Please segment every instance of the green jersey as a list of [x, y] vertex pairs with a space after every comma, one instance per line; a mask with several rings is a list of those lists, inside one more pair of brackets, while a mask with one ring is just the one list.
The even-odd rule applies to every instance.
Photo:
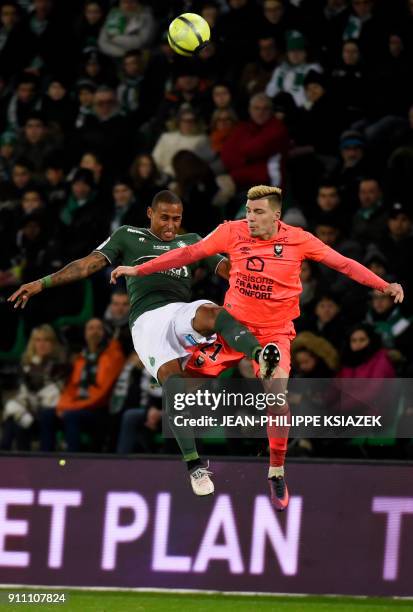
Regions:
[[[127, 288], [131, 306], [130, 315], [130, 326], [145, 312], [161, 307], [174, 302], [190, 302], [193, 270], [201, 265], [214, 272], [223, 257], [218, 254], [201, 261], [181, 268], [175, 268], [143, 277], [126, 277]], [[168, 251], [193, 244], [201, 240], [200, 236], [194, 233], [177, 236], [173, 241], [164, 241], [159, 238], [148, 229], [129, 226], [121, 226], [105, 241], [94, 250], [102, 253], [111, 265], [120, 265], [135, 266], [154, 258]]]

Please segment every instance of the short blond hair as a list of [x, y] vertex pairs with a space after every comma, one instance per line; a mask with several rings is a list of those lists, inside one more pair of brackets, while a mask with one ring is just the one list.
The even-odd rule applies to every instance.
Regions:
[[270, 204], [271, 208], [281, 207], [282, 203], [282, 191], [280, 188], [273, 186], [260, 185], [252, 187], [248, 190], [247, 194], [247, 198], [252, 201], [262, 199], [268, 199]]

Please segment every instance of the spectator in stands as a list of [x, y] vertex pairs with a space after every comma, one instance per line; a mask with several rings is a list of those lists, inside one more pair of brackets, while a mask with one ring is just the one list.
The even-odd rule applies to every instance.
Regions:
[[74, 359], [71, 375], [59, 398], [56, 409], [43, 410], [40, 420], [41, 451], [52, 451], [55, 447], [55, 433], [58, 428], [63, 428], [67, 449], [70, 453], [80, 451], [82, 446], [82, 433], [87, 433], [91, 438], [90, 446], [94, 450], [99, 450], [111, 391], [122, 369], [125, 359], [119, 342], [115, 339], [108, 341], [105, 335], [103, 323], [100, 319], [90, 319], [85, 326], [85, 347], [82, 353]]
[[27, 73], [23, 73], [20, 77], [17, 87], [9, 102], [7, 110], [7, 123], [9, 128], [13, 130], [17, 130], [25, 125], [27, 119], [30, 114], [40, 109], [40, 100], [38, 97], [38, 80], [34, 75]]
[[351, 222], [351, 217], [350, 220], [341, 202], [341, 198], [336, 184], [332, 181], [328, 179], [324, 179], [318, 184], [315, 206], [310, 206], [308, 215], [315, 220], [322, 218], [327, 219], [329, 218], [334, 220], [334, 221], [345, 234]]
[[51, 221], [60, 215], [61, 208], [64, 206], [69, 194], [69, 187], [65, 179], [64, 156], [61, 152], [55, 150], [46, 161], [44, 169], [45, 184], [44, 189], [48, 205], [48, 214], [50, 215]]
[[170, 132], [164, 132], [160, 137], [152, 153], [159, 170], [173, 178], [174, 172], [172, 165], [172, 160], [175, 154], [180, 151], [191, 151], [207, 162], [211, 162], [213, 158], [213, 154], [210, 146], [208, 137], [203, 129], [199, 119], [192, 109], [188, 105], [184, 105], [179, 111], [177, 119], [177, 130]]
[[79, 58], [86, 47], [97, 47], [98, 41], [99, 33], [103, 25], [105, 16], [102, 4], [99, 0], [87, 0], [84, 4], [83, 11], [75, 23], [74, 30], [77, 48]]
[[133, 49], [141, 49], [147, 47], [152, 40], [155, 32], [155, 24], [152, 12], [149, 6], [145, 6], [138, 0], [119, 0], [119, 6], [111, 9], [105, 21], [100, 33], [98, 42], [100, 50], [107, 55], [113, 58], [121, 58], [129, 51]]
[[209, 26], [212, 33], [213, 33], [220, 12], [216, 0], [204, 0], [202, 3], [200, 12], [199, 13], [207, 22]]
[[67, 83], [61, 77], [55, 76], [50, 79], [46, 93], [42, 100], [41, 107], [42, 114], [47, 120], [49, 126], [59, 133], [64, 136], [72, 129], [76, 111]]
[[[70, 63], [72, 43], [67, 26], [60, 18], [60, 14], [54, 4], [54, 0], [33, 0], [32, 10], [27, 17], [27, 24], [34, 38], [34, 56], [29, 68], [34, 72], [39, 75], [46, 70], [55, 74], [67, 74]], [[62, 54], [60, 49], [65, 49], [66, 53]]]
[[265, 90], [268, 96], [272, 98], [282, 91], [286, 92], [292, 95], [297, 106], [300, 107], [304, 106], [306, 101], [304, 88], [303, 84], [305, 76], [312, 70], [322, 72], [321, 66], [316, 63], [308, 63], [306, 45], [303, 35], [295, 30], [288, 32], [287, 41], [287, 59], [279, 66], [275, 69]]
[[308, 314], [314, 305], [314, 301], [319, 285], [317, 270], [314, 265], [314, 263], [309, 260], [304, 260], [302, 263], [300, 275], [300, 280], [302, 287], [302, 291], [299, 299], [301, 312]]
[[[129, 355], [117, 380], [113, 388], [109, 404], [109, 432], [107, 444], [109, 452], [116, 452], [118, 446], [119, 432], [123, 415], [130, 407], [135, 408], [140, 404], [141, 392], [140, 386], [143, 366], [134, 350]], [[127, 434], [131, 435], [132, 431]]]
[[125, 177], [117, 179], [113, 185], [112, 193], [113, 197], [114, 208], [110, 225], [110, 229], [111, 233], [123, 225], [130, 225], [140, 227], [146, 224], [146, 209], [145, 205], [138, 205], [133, 191], [131, 180]]
[[388, 268], [400, 281], [404, 287], [410, 289], [412, 286], [412, 277], [410, 257], [413, 252], [413, 226], [412, 211], [400, 203], [394, 203], [390, 209], [387, 221], [387, 227], [382, 238], [378, 243], [379, 248], [387, 262]]
[[86, 80], [94, 84], [96, 88], [107, 85], [112, 84], [114, 80], [112, 67], [109, 60], [104, 56], [94, 47], [86, 47], [83, 52], [80, 65], [79, 74], [79, 80], [82, 81]]
[[222, 52], [225, 63], [226, 72], [230, 78], [237, 82], [240, 73], [245, 64], [254, 57], [254, 51], [259, 24], [260, 14], [257, 6], [249, 0], [228, 0], [228, 11], [221, 14], [217, 21], [215, 31], [216, 37], [222, 47]]
[[[321, 213], [316, 217], [315, 224], [314, 233], [322, 242], [338, 251], [342, 255], [361, 262], [363, 252], [361, 244], [353, 239], [346, 237], [343, 228], [343, 218], [335, 213], [332, 212], [328, 213]], [[323, 284], [329, 287], [332, 292], [340, 298], [340, 303], [345, 304], [352, 308], [354, 314], [359, 308], [363, 309], [367, 295], [367, 289], [362, 286], [355, 286], [352, 280], [345, 277], [334, 270], [323, 266], [320, 270], [320, 277]], [[365, 310], [360, 310], [358, 316], [363, 316]], [[351, 295], [351, 301], [347, 301]]]
[[16, 236], [16, 244], [18, 248], [19, 256], [19, 262], [21, 266], [21, 281], [25, 283], [30, 282], [49, 273], [54, 271], [61, 266], [61, 260], [59, 259], [60, 247], [55, 238], [54, 228], [51, 228], [51, 223], [46, 213], [41, 209], [21, 218]]
[[71, 183], [69, 198], [61, 211], [60, 218], [62, 224], [61, 229], [61, 243], [68, 261], [83, 256], [94, 248], [104, 238], [105, 228], [102, 227], [104, 220], [97, 200], [93, 175], [90, 170], [80, 169], [75, 174]]
[[274, 71], [279, 63], [281, 54], [275, 38], [263, 33], [258, 39], [257, 44], [258, 48], [257, 59], [253, 62], [248, 63], [243, 70], [240, 81], [240, 86], [241, 90], [248, 98], [257, 93], [264, 91]]
[[352, 0], [351, 3], [352, 12], [349, 17], [343, 32], [343, 40], [355, 39], [358, 40], [363, 57], [369, 62], [373, 64], [377, 57], [377, 55], [381, 55], [383, 50], [383, 26], [374, 15], [374, 0]]
[[42, 210], [44, 210], [45, 204], [44, 200], [40, 191], [33, 188], [27, 188], [24, 193], [21, 202], [21, 206], [22, 212], [24, 216], [29, 216]]
[[205, 235], [214, 229], [222, 220], [222, 214], [221, 210], [235, 194], [235, 186], [231, 178], [227, 175], [214, 176], [210, 166], [198, 156], [190, 151], [182, 150], [176, 153], [172, 160], [173, 173], [175, 178], [170, 187], [181, 199], [184, 205], [183, 225], [186, 231], [199, 233]]
[[55, 410], [68, 370], [67, 364], [63, 350], [52, 327], [48, 325], [42, 325], [32, 330], [28, 344], [21, 360], [21, 368], [18, 391], [4, 404], [3, 416], [2, 439], [0, 445], [1, 450], [11, 450], [15, 438], [17, 450], [30, 450], [31, 443], [35, 435], [39, 417], [43, 410]]
[[[326, 156], [331, 156], [336, 153], [341, 128], [340, 117], [335, 103], [329, 92], [325, 75], [315, 70], [310, 70], [304, 79], [305, 104], [299, 111], [298, 118], [300, 122], [299, 131], [299, 142], [312, 148], [313, 152]], [[330, 169], [334, 165], [334, 157], [332, 162], [330, 162]]]
[[341, 48], [342, 33], [349, 16], [348, 4], [348, 0], [326, 0], [319, 16], [316, 20], [312, 22], [312, 31], [313, 39], [317, 41], [321, 50], [322, 54], [323, 65], [330, 67], [334, 66], [340, 54]]
[[150, 203], [157, 192], [165, 188], [167, 177], [160, 172], [152, 156], [147, 154], [141, 154], [134, 159], [129, 172], [136, 198], [140, 206], [145, 210]]
[[149, 111], [150, 118], [149, 122], [141, 127], [147, 139], [147, 147], [150, 148], [154, 146], [156, 142], [156, 137], [160, 136], [164, 130], [169, 130], [174, 128], [179, 118], [181, 108], [192, 109], [200, 118], [205, 105], [205, 97], [199, 73], [198, 66], [195, 61], [185, 58], [184, 62], [180, 59], [176, 60], [172, 71], [173, 83], [171, 90], [166, 89], [163, 94], [163, 99], [155, 115], [153, 107]]
[[296, 337], [292, 345], [292, 357], [294, 372], [294, 377], [315, 378], [327, 378], [332, 377], [338, 368], [339, 362], [338, 352], [331, 343], [324, 338], [310, 332], [301, 332]]
[[387, 215], [383, 205], [383, 194], [379, 182], [374, 178], [364, 178], [359, 184], [358, 201], [359, 199], [359, 207], [354, 217], [353, 222], [352, 235], [355, 240], [362, 244], [367, 244], [370, 242], [376, 242], [380, 241], [385, 231]]
[[413, 353], [412, 349], [413, 335], [412, 317], [405, 315], [399, 305], [394, 303], [386, 299], [387, 296], [378, 291], [372, 293], [371, 303], [366, 316], [366, 322], [372, 325], [381, 338], [384, 346], [388, 349], [391, 349], [390, 356], [394, 362], [400, 362], [405, 358], [408, 364], [412, 360]]
[[357, 130], [347, 130], [341, 134], [339, 144], [341, 160], [340, 166], [337, 173], [337, 180], [343, 203], [345, 209], [353, 213], [357, 207], [357, 198], [360, 180], [365, 176], [369, 174], [369, 170], [365, 151], [365, 141], [363, 136]]
[[76, 83], [77, 93], [77, 114], [74, 123], [75, 129], [81, 129], [85, 124], [87, 118], [93, 114], [93, 110], [94, 94], [96, 90], [96, 84], [92, 81], [88, 79], [81, 79]]
[[317, 203], [318, 212], [326, 213], [330, 213], [339, 211], [341, 206], [340, 197], [337, 187], [333, 182], [324, 181], [318, 186], [317, 200], [316, 205]]
[[9, 181], [11, 177], [11, 169], [13, 160], [15, 156], [15, 147], [17, 139], [14, 132], [8, 131], [4, 131], [0, 136], [0, 183]]
[[293, 12], [294, 10], [289, 3], [288, 5], [282, 0], [264, 0], [262, 7], [262, 19], [259, 25], [259, 32], [265, 32], [272, 36], [280, 45], [285, 41], [287, 31], [293, 29], [296, 24], [294, 21]]
[[79, 164], [79, 168], [90, 170], [93, 174], [95, 190], [102, 209], [109, 210], [109, 203], [111, 196], [112, 186], [112, 182], [110, 174], [104, 166], [101, 156], [95, 150], [85, 150], [82, 155]]
[[29, 30], [21, 20], [21, 10], [15, 0], [7, 0], [1, 4], [0, 17], [0, 65], [5, 76], [13, 76], [22, 70], [29, 64], [33, 50], [33, 38]]
[[197, 56], [199, 73], [203, 86], [205, 89], [211, 86], [217, 80], [225, 77], [225, 68], [221, 48], [215, 40], [211, 39], [208, 44], [200, 50]]
[[365, 70], [363, 65], [358, 42], [354, 40], [349, 40], [342, 43], [341, 60], [332, 70], [331, 77], [331, 84], [333, 93], [337, 104], [341, 110], [343, 124], [343, 128], [348, 129], [351, 124], [364, 118], [366, 113], [367, 101], [368, 103]]
[[237, 114], [230, 108], [218, 109], [214, 111], [211, 119], [210, 132], [210, 142], [212, 150], [219, 155], [225, 142], [232, 133], [238, 122]]
[[131, 372], [130, 382], [127, 395], [124, 399], [123, 408], [124, 411], [122, 417], [117, 448], [117, 453], [155, 452], [157, 448], [154, 438], [154, 434], [160, 432], [161, 428], [162, 410], [162, 391], [160, 387], [156, 387], [152, 384], [150, 376], [144, 369], [140, 378], [138, 378], [136, 368], [136, 358], [133, 363], [134, 367]]
[[110, 338], [116, 338], [120, 343], [125, 356], [128, 356], [134, 350], [128, 323], [129, 319], [130, 305], [128, 296], [125, 290], [120, 289], [116, 289], [112, 292], [109, 304], [103, 316], [103, 322], [106, 330]]
[[249, 108], [249, 120], [239, 124], [225, 142], [221, 151], [221, 156], [223, 163], [235, 182], [238, 188], [242, 189], [254, 184], [275, 184], [280, 185], [283, 181], [283, 165], [289, 142], [287, 129], [282, 122], [273, 116], [271, 100], [265, 93], [255, 95], [250, 99]]
[[368, 86], [370, 91], [369, 106], [369, 115], [371, 119], [376, 120], [389, 115], [401, 115], [405, 114], [412, 100], [413, 91], [410, 79], [411, 65], [410, 59], [405, 48], [405, 42], [400, 32], [392, 30], [387, 37], [387, 48], [384, 56], [382, 60], [373, 64], [368, 80]]
[[79, 135], [80, 141], [79, 146], [81, 153], [86, 149], [94, 150], [100, 155], [102, 162], [106, 167], [114, 172], [123, 167], [129, 161], [131, 145], [131, 137], [125, 117], [121, 115], [115, 91], [111, 88], [106, 86], [101, 86], [97, 90], [94, 96], [94, 115], [87, 116], [84, 126], [79, 131]]
[[52, 151], [58, 147], [59, 142], [51, 133], [46, 126], [44, 116], [39, 113], [32, 113], [27, 116], [25, 123], [23, 132], [18, 139], [16, 146], [16, 156], [25, 158], [30, 161], [35, 171], [34, 178], [38, 180], [42, 180], [46, 161]]
[[395, 375], [395, 371], [386, 351], [382, 347], [380, 336], [376, 333], [371, 325], [362, 323], [354, 326], [347, 335], [341, 358], [342, 366], [336, 377], [343, 378], [356, 378], [371, 379], [393, 378]]
[[[175, 70], [176, 66], [179, 61], [178, 55], [173, 51], [168, 42], [168, 31], [164, 30], [158, 45], [151, 52], [145, 67], [144, 79], [142, 85], [139, 115], [139, 120], [140, 124], [150, 120], [152, 118], [154, 107], [153, 101], [165, 100], [168, 94], [174, 90]], [[157, 129], [157, 136], [165, 126], [156, 122]]]
[[342, 315], [339, 301], [333, 295], [330, 291], [324, 291], [315, 301], [313, 313], [307, 317], [302, 317], [302, 319], [297, 321], [297, 332], [310, 331], [317, 335], [321, 336], [330, 342], [336, 348], [340, 348], [345, 328], [345, 322]]
[[17, 204], [21, 198], [25, 189], [32, 183], [34, 182], [33, 167], [31, 163], [27, 159], [21, 158], [17, 158], [14, 162], [11, 169], [11, 179], [10, 181], [0, 185], [0, 203], [4, 203], [8, 202], [10, 205]]
[[120, 110], [126, 115], [134, 114], [138, 111], [140, 103], [140, 97], [143, 80], [144, 66], [142, 51], [136, 50], [131, 50], [126, 53], [122, 60], [122, 72], [120, 82], [117, 89], [117, 94], [120, 106]]
[[213, 86], [211, 90], [211, 95], [213, 106], [213, 110], [222, 110], [226, 109], [231, 108], [234, 102], [234, 97], [230, 86], [228, 82], [222, 81], [217, 81]]
[[[397, 389], [386, 379], [393, 378], [397, 375], [387, 352], [382, 346], [380, 336], [376, 333], [371, 325], [361, 323], [352, 327], [346, 337], [346, 341], [341, 354], [342, 367], [336, 376], [340, 379], [352, 379], [352, 383], [343, 382], [341, 386], [343, 392], [340, 396], [337, 407], [340, 412], [351, 412], [355, 414], [374, 414], [382, 416], [382, 425], [390, 425], [398, 407]], [[354, 379], [360, 379], [360, 384], [356, 383]]]
[[376, 274], [382, 278], [389, 277], [389, 267], [388, 262], [386, 258], [376, 245], [370, 244], [368, 248], [365, 256], [363, 262], [363, 264]]

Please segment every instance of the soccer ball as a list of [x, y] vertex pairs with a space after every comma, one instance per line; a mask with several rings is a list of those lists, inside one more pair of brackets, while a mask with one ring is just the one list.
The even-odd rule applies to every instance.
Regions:
[[184, 13], [173, 20], [169, 26], [168, 35], [168, 42], [172, 49], [178, 54], [189, 57], [195, 54], [207, 44], [210, 38], [210, 29], [207, 21], [197, 14], [193, 13]]

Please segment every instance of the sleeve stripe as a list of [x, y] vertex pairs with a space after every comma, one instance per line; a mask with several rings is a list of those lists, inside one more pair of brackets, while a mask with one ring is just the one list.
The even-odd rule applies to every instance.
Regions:
[[227, 258], [223, 256], [217, 263], [215, 268], [214, 271], [215, 275], [217, 272], [217, 270], [221, 262], [227, 259]]
[[91, 252], [96, 252], [102, 254], [108, 261], [111, 265], [113, 265], [112, 262], [108, 256], [102, 251], [98, 249], [96, 249]]

